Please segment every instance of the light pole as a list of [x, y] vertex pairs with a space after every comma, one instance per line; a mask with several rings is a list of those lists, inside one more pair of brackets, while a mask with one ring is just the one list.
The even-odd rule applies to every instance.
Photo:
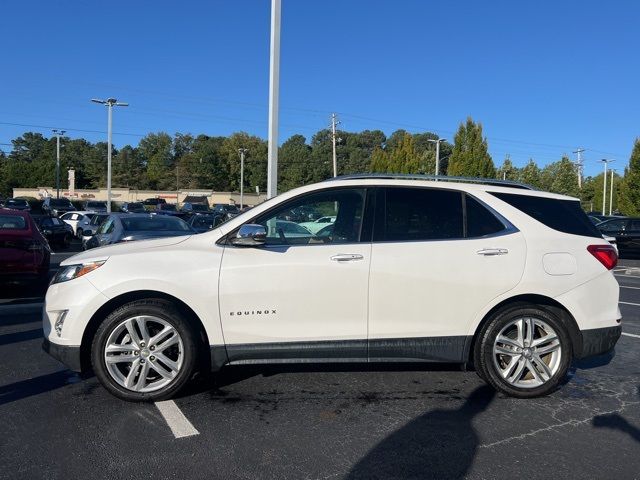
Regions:
[[112, 110], [113, 106], [122, 106], [127, 107], [129, 103], [119, 102], [114, 98], [109, 98], [105, 100], [97, 99], [91, 99], [92, 102], [108, 106], [108, 141], [107, 164], [107, 213], [111, 213], [111, 174], [112, 152]]
[[435, 176], [439, 176], [439, 166], [440, 158], [439, 160], [440, 144], [442, 142], [447, 140], [443, 138], [439, 138], [437, 139], [429, 139], [428, 141], [431, 143], [435, 143], [436, 145], [436, 161], [435, 172]]
[[609, 212], [609, 216], [613, 215], [612, 214], [613, 191], [614, 174], [615, 170], [613, 169], [611, 169], [611, 175], [610, 194], [610, 199]]
[[57, 129], [53, 129], [52, 131], [55, 136], [56, 134], [56, 186], [57, 194], [56, 198], [60, 199], [59, 198], [60, 190], [60, 136], [64, 135], [65, 131]]
[[270, 61], [269, 92], [269, 113], [268, 136], [268, 156], [267, 189], [267, 198], [271, 198], [277, 195], [277, 179], [278, 175], [277, 171], [278, 159], [278, 122], [279, 82], [280, 44], [281, 4], [281, 0], [272, 0], [271, 13]]
[[599, 160], [604, 164], [603, 188], [603, 196], [602, 215], [606, 215], [606, 210], [605, 212], [606, 205], [606, 201], [607, 179], [607, 167], [608, 163], [610, 163], [614, 161], [614, 160], [603, 159]]
[[248, 150], [249, 149], [243, 148], [239, 148], [238, 151], [240, 155], [241, 166], [240, 173], [240, 209], [242, 209], [244, 205], [243, 204], [244, 178], [244, 165], [245, 155]]

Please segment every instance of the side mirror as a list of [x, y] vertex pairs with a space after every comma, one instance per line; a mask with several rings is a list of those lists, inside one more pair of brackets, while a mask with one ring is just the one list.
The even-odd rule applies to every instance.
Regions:
[[246, 224], [241, 226], [236, 236], [230, 239], [231, 244], [237, 246], [242, 246], [251, 247], [260, 246], [264, 244], [266, 240], [266, 229], [262, 225], [252, 224]]

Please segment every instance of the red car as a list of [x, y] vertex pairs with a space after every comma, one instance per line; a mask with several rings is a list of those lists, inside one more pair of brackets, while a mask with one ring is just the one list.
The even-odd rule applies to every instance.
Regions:
[[38, 229], [30, 214], [26, 212], [0, 208], [0, 283], [38, 281], [47, 282], [49, 273], [50, 253], [49, 245]]

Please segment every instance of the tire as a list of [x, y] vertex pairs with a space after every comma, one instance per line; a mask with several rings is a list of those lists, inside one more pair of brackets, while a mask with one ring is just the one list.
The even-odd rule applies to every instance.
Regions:
[[[94, 372], [104, 387], [116, 397], [129, 401], [153, 401], [169, 399], [177, 394], [189, 381], [197, 364], [198, 354], [197, 340], [194, 330], [186, 317], [170, 302], [159, 299], [147, 299], [131, 302], [118, 308], [108, 315], [99, 327], [93, 339], [91, 350], [91, 360]], [[114, 360], [124, 356], [121, 361], [111, 361], [107, 363], [105, 351], [110, 344], [109, 358]], [[173, 329], [163, 337], [155, 337], [161, 330]], [[145, 325], [147, 331], [143, 333], [140, 321]]]
[[474, 361], [479, 376], [499, 391], [515, 398], [532, 398], [546, 395], [554, 391], [565, 377], [573, 356], [571, 340], [567, 328], [559, 318], [543, 308], [533, 305], [507, 308], [494, 314], [481, 330], [475, 346]]

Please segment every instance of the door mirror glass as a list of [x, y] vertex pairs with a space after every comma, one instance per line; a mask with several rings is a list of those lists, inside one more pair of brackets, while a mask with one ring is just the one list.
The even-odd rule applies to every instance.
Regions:
[[264, 244], [266, 240], [266, 230], [264, 226], [256, 224], [246, 224], [241, 226], [236, 236], [231, 238], [231, 244], [238, 246], [245, 246], [249, 247], [254, 246], [260, 246]]

